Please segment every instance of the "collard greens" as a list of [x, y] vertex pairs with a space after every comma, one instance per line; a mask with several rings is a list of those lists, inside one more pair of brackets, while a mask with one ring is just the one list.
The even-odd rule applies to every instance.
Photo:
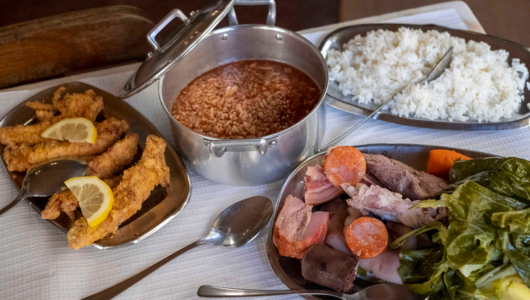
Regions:
[[[449, 214], [448, 224], [436, 222], [415, 230], [393, 242], [390, 248], [396, 248], [403, 244], [407, 238], [429, 231], [436, 232], [433, 239], [439, 246], [427, 249], [400, 252], [400, 265], [398, 272], [404, 283], [414, 292], [420, 294], [430, 293], [430, 299], [489, 299], [497, 296], [498, 290], [484, 288], [494, 280], [518, 273], [526, 285], [530, 287], [530, 211], [527, 204], [530, 198], [521, 197], [513, 198], [507, 194], [524, 195], [527, 180], [519, 179], [515, 180], [514, 176], [525, 175], [528, 170], [530, 178], [530, 166], [527, 161], [522, 162], [518, 159], [495, 159], [481, 160], [463, 168], [462, 162], [455, 163], [458, 172], [452, 170], [451, 179], [456, 180], [468, 179], [457, 185], [452, 193], [442, 194], [439, 202], [426, 200], [422, 207], [429, 206], [435, 207], [448, 206]], [[517, 181], [518, 187], [510, 186]]]
[[530, 162], [526, 160], [517, 158], [484, 158], [464, 161], [460, 160], [455, 162], [450, 172], [450, 179], [453, 189], [467, 181], [473, 181], [499, 194], [514, 198], [530, 206]]

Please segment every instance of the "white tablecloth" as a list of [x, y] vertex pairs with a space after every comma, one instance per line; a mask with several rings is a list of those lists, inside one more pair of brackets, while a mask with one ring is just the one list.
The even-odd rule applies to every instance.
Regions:
[[[256, 195], [266, 195], [275, 201], [283, 182], [254, 187], [233, 187], [216, 184], [190, 172], [194, 192], [188, 205], [182, 213], [158, 232], [138, 244], [105, 251], [89, 247], [76, 251], [67, 247], [66, 235], [42, 219], [25, 203], [21, 203], [0, 218], [0, 299], [77, 299], [90, 295], [116, 283], [140, 271], [205, 234], [215, 216], [227, 206], [241, 199]], [[269, 264], [265, 249], [267, 230], [252, 243], [239, 249], [227, 249], [220, 247], [202, 246], [185, 254], [157, 271], [116, 298], [118, 299], [195, 299], [198, 286], [205, 284], [249, 288], [281, 289], [286, 288], [276, 276]], [[495, 154], [529, 159], [530, 134], [527, 129], [492, 133], [474, 132], [440, 131], [395, 125], [379, 121], [370, 121], [342, 144], [395, 143], [411, 143], [450, 146], [489, 152]], [[127, 100], [157, 126], [169, 141], [173, 142], [168, 120], [158, 101], [156, 85]], [[433, 23], [460, 29], [467, 29], [455, 10], [450, 9], [402, 18], [392, 21], [414, 23]], [[329, 140], [361, 118], [330, 108], [327, 119], [327, 136]], [[87, 78], [83, 81], [118, 95], [131, 72], [102, 77]], [[40, 91], [30, 90], [0, 93], [0, 116], [4, 114], [21, 101]], [[16, 197], [17, 192], [3, 170], [0, 174], [0, 207]], [[307, 34], [308, 39], [316, 43], [325, 32]]]

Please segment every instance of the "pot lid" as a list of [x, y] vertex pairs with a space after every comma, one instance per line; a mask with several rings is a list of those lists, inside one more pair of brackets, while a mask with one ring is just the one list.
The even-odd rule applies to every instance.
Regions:
[[[235, 0], [218, 0], [211, 1], [210, 5], [200, 10], [191, 13], [189, 18], [179, 10], [175, 9], [150, 31], [147, 36], [148, 41], [154, 50], [148, 54], [146, 59], [124, 87], [124, 93], [118, 97], [123, 99], [128, 98], [146, 88], [157, 80], [163, 75], [186, 54], [190, 51], [207, 35], [211, 32], [228, 13], [234, 4]], [[170, 38], [165, 44], [159, 44], [155, 39], [158, 33], [168, 24], [178, 17], [182, 22], [174, 32], [178, 32]]]

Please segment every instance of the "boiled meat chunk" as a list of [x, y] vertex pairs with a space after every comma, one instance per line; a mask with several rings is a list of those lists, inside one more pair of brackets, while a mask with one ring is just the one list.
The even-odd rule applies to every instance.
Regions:
[[344, 184], [343, 188], [352, 198], [346, 201], [351, 206], [360, 210], [363, 214], [367, 215], [371, 212], [385, 220], [401, 223], [410, 227], [417, 227], [429, 224], [447, 216], [447, 209], [443, 207], [441, 208], [422, 208], [409, 210], [409, 208], [419, 202], [419, 200], [413, 201], [403, 198], [400, 194], [392, 192], [390, 190], [374, 185], [370, 186], [360, 183], [354, 186]]
[[367, 259], [360, 259], [359, 266], [376, 277], [385, 281], [398, 284], [403, 284], [402, 280], [398, 274], [397, 270], [400, 265], [399, 258], [399, 251], [395, 250], [389, 251], [388, 250], [375, 257]]
[[314, 244], [319, 244], [323, 243], [328, 229], [329, 217], [329, 213], [319, 211], [312, 213], [313, 206], [308, 205], [298, 198], [289, 195], [285, 201], [283, 207], [278, 216], [274, 229], [273, 241], [279, 251], [280, 255], [294, 258], [301, 259], [309, 247]]
[[344, 193], [343, 188], [332, 185], [327, 178], [324, 172], [324, 167], [320, 165], [316, 165], [318, 166], [308, 167], [304, 180], [305, 184], [305, 203], [312, 205], [318, 205], [326, 202], [336, 198]]
[[387, 188], [402, 195], [406, 198], [414, 200], [425, 200], [433, 197], [438, 193], [448, 188], [448, 182], [443, 179], [427, 173], [419, 171], [401, 162], [394, 160], [382, 155], [364, 154], [368, 172], [374, 176]]

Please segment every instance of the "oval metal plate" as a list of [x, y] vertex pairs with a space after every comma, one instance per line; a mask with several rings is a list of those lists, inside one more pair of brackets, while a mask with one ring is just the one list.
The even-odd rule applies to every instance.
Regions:
[[[519, 58], [526, 66], [530, 66], [530, 52], [523, 46], [513, 42], [492, 36], [469, 31], [457, 30], [435, 25], [386, 24], [364, 24], [341, 28], [332, 32], [321, 42], [319, 49], [325, 59], [329, 50], [332, 49], [341, 51], [344, 44], [358, 35], [365, 36], [367, 32], [380, 29], [393, 31], [397, 31], [399, 27], [406, 27], [425, 31], [434, 30], [442, 32], [447, 32], [454, 36], [462, 38], [467, 41], [471, 40], [484, 42], [490, 45], [492, 50], [504, 49], [509, 52], [509, 63], [514, 58]], [[380, 114], [377, 120], [381, 120], [398, 124], [426, 128], [452, 130], [485, 131], [491, 131], [521, 128], [530, 126], [530, 111], [527, 105], [530, 101], [530, 92], [525, 85], [524, 92], [524, 99], [518, 111], [510, 118], [501, 120], [500, 122], [455, 121], [451, 122], [443, 120], [429, 120], [421, 118], [408, 117], [408, 118], [396, 116], [386, 112]], [[377, 106], [373, 104], [361, 104], [351, 100], [352, 96], [344, 96], [340, 91], [336, 82], [330, 79], [326, 100], [328, 105], [352, 114], [364, 116], [370, 115]]]
[[[273, 242], [274, 225], [278, 216], [278, 212], [282, 209], [285, 199], [290, 195], [303, 199], [304, 195], [304, 178], [308, 166], [314, 166], [321, 163], [325, 153], [321, 153], [314, 156], [305, 161], [296, 168], [286, 180], [280, 193], [276, 203], [272, 226], [268, 238], [266, 248], [269, 261], [275, 273], [284, 284], [291, 289], [328, 289], [313, 283], [304, 280], [301, 274], [301, 260], [280, 256], [276, 247]], [[443, 149], [454, 150], [460, 153], [473, 158], [490, 157], [497, 156], [486, 153], [439, 146], [432, 146], [408, 144], [373, 144], [369, 145], [354, 146], [363, 153], [374, 154], [381, 154], [393, 159], [400, 161], [421, 171], [425, 171], [429, 152], [434, 149]], [[328, 299], [324, 297], [308, 296], [302, 296], [307, 299]]]
[[[93, 244], [96, 248], [105, 249], [125, 244], [136, 243], [152, 234], [162, 227], [183, 210], [189, 200], [191, 193], [191, 183], [185, 166], [171, 144], [168, 143], [165, 153], [165, 159], [170, 171], [170, 183], [167, 188], [157, 187], [152, 191], [150, 197], [142, 204], [142, 209], [121, 225], [115, 234], [98, 241]], [[151, 122], [129, 104], [115, 96], [93, 86], [79, 82], [72, 82], [44, 90], [21, 103], [3, 117], [0, 121], [0, 128], [20, 124], [30, 124], [35, 122], [35, 111], [25, 106], [26, 102], [40, 101], [44, 99], [46, 103], [51, 103], [51, 97], [54, 91], [61, 86], [65, 87], [67, 93], [83, 93], [89, 89], [94, 90], [96, 94], [102, 96], [104, 100], [104, 107], [103, 114], [105, 118], [112, 117], [127, 121], [130, 126], [130, 131], [139, 134], [139, 141], [137, 158], [139, 158], [144, 147], [147, 136], [151, 134], [164, 138]], [[67, 215], [61, 213], [60, 217], [54, 220], [47, 220], [66, 233], [73, 224]], [[48, 198], [29, 198], [30, 205], [39, 215], [46, 205]], [[20, 189], [25, 173], [13, 172], [7, 172], [17, 188]], [[0, 145], [4, 169], [7, 173], [6, 163], [3, 159], [4, 145]]]

